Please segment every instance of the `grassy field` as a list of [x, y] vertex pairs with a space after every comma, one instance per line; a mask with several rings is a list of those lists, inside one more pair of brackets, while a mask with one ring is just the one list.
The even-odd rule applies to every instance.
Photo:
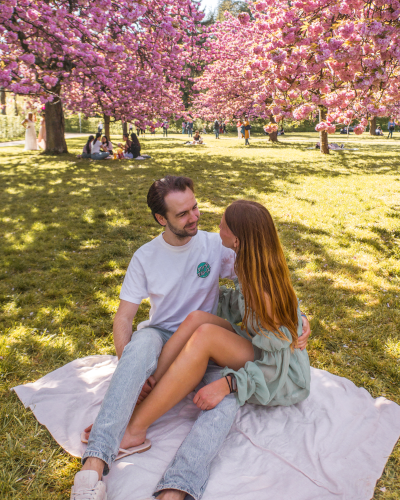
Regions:
[[[253, 199], [265, 204], [275, 219], [285, 250], [297, 294], [311, 320], [312, 329], [309, 350], [312, 366], [346, 377], [375, 397], [384, 396], [400, 404], [400, 311], [400, 170], [400, 141], [367, 136], [334, 139], [358, 149], [324, 156], [310, 148], [317, 140], [317, 133], [303, 133], [282, 138], [280, 144], [272, 145], [263, 137], [251, 138], [251, 147], [246, 147], [232, 135], [218, 140], [206, 135], [207, 146], [184, 148], [182, 136], [176, 134], [164, 140], [159, 135], [142, 139], [143, 150], [153, 157], [147, 161], [109, 161], [93, 162], [74, 158], [85, 142], [80, 138], [67, 141], [71, 154], [56, 158], [23, 151], [23, 147], [0, 148], [0, 304], [1, 424], [0, 499], [66, 499], [80, 462], [66, 454], [10, 390], [13, 386], [32, 381], [76, 358], [98, 353], [113, 354], [112, 323], [124, 274], [134, 250], [160, 233], [146, 206], [146, 193], [153, 180], [167, 174], [184, 174], [194, 179], [201, 213], [201, 229], [216, 231], [225, 206], [237, 198]], [[376, 487], [374, 499], [400, 499], [400, 446], [398, 442]], [[150, 305], [144, 302], [134, 323], [143, 320]]]

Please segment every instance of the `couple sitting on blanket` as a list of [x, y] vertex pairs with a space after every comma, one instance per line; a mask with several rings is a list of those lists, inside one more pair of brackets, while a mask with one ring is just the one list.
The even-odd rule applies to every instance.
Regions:
[[[310, 330], [308, 321], [300, 311], [278, 235], [270, 214], [262, 205], [251, 201], [237, 200], [227, 208], [220, 223], [220, 235], [198, 230], [199, 212], [194, 193], [193, 181], [185, 177], [168, 176], [154, 182], [148, 193], [147, 202], [156, 221], [164, 227], [164, 232], [136, 251], [130, 263], [120, 294], [121, 302], [114, 321], [114, 343], [119, 360], [95, 423], [83, 432], [82, 440], [89, 443], [83, 457], [83, 469], [76, 475], [71, 495], [72, 500], [101, 500], [106, 498], [106, 487], [100, 478], [108, 472], [113, 461], [128, 455], [148, 450], [152, 443], [145, 437], [149, 426], [195, 389], [201, 382], [204, 386], [196, 392], [193, 401], [202, 411], [155, 489], [153, 498], [165, 500], [182, 500], [187, 496], [199, 500], [204, 493], [213, 461], [229, 432], [239, 408], [246, 403], [269, 406], [292, 405], [308, 398], [310, 387], [310, 368], [306, 345]], [[132, 335], [132, 323], [142, 300], [150, 297], [150, 319], [140, 324]], [[235, 288], [219, 287], [219, 278], [235, 279]]]

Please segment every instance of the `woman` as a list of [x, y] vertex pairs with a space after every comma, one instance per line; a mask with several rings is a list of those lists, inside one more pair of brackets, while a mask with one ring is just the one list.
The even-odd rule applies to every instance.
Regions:
[[45, 114], [43, 113], [41, 118], [39, 131], [38, 138], [38, 145], [41, 149], [45, 150], [46, 148], [46, 131]]
[[102, 138], [102, 145], [104, 150], [109, 152], [111, 156], [113, 153], [113, 146], [111, 142], [112, 141], [109, 141], [108, 137], [104, 135]]
[[110, 153], [104, 148], [102, 144], [101, 139], [102, 134], [98, 132], [95, 137], [92, 143], [91, 150], [91, 159], [98, 160], [107, 159], [110, 155]]
[[228, 394], [235, 392], [239, 404], [243, 406], [246, 402], [268, 406], [288, 406], [302, 401], [308, 397], [310, 389], [310, 369], [307, 351], [299, 349], [298, 337], [302, 335], [302, 319], [296, 296], [290, 280], [290, 274], [273, 220], [265, 207], [253, 201], [238, 200], [228, 207], [221, 221], [220, 234], [224, 246], [233, 249], [237, 254], [235, 268], [238, 279], [235, 284], [235, 289], [222, 287], [220, 291], [219, 317], [198, 310], [190, 314], [164, 346], [152, 382], [153, 389], [147, 397], [135, 408], [120, 446], [125, 449], [143, 443], [150, 425], [196, 388], [202, 378], [211, 359], [220, 366], [225, 366], [220, 379], [200, 389], [193, 400], [201, 410], [211, 410]]
[[241, 133], [242, 124], [240, 120], [239, 119], [236, 125], [238, 134], [238, 138], [241, 139], [242, 137], [242, 131]]
[[137, 136], [134, 132], [131, 135], [131, 141], [128, 153], [129, 154], [131, 155], [131, 158], [136, 158], [140, 156], [141, 146]]
[[91, 135], [88, 138], [88, 140], [84, 147], [83, 146], [82, 154], [77, 156], [77, 158], [87, 158], [87, 159], [91, 158], [91, 150], [94, 137], [95, 136]]
[[38, 148], [35, 127], [35, 123], [36, 119], [34, 118], [33, 113], [29, 113], [27, 118], [20, 124], [26, 128], [25, 139], [25, 150], [38, 150]]
[[123, 138], [125, 142], [125, 144], [118, 144], [118, 146], [122, 147], [124, 151], [123, 156], [126, 159], [132, 159], [133, 157], [131, 152], [130, 151], [132, 142], [131, 141], [128, 134], [123, 134]]
[[195, 134], [193, 137], [193, 143], [191, 144], [203, 144], [203, 141], [200, 135], [200, 133], [198, 129], [197, 131], [196, 129]]
[[244, 121], [241, 125], [241, 138], [244, 138], [245, 136], [245, 125]]

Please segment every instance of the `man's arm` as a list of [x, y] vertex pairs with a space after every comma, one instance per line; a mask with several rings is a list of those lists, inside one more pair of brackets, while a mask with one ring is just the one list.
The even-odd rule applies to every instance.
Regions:
[[135, 304], [121, 299], [119, 307], [114, 319], [113, 328], [113, 333], [114, 343], [118, 359], [120, 359], [125, 346], [130, 342], [132, 335], [132, 326], [133, 320], [138, 310], [140, 304]]

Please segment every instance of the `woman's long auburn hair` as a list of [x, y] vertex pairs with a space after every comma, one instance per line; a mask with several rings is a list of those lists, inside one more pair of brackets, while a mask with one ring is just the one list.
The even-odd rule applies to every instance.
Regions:
[[[239, 239], [239, 249], [236, 256], [235, 271], [241, 285], [245, 306], [245, 312], [242, 323], [248, 334], [247, 324], [249, 319], [252, 327], [258, 334], [259, 326], [269, 329], [275, 328], [275, 335], [283, 340], [289, 340], [285, 334], [278, 329], [282, 326], [286, 326], [292, 335], [291, 349], [296, 345], [298, 337], [297, 332], [298, 323], [297, 308], [297, 299], [290, 279], [290, 275], [278, 234], [269, 211], [259, 203], [246, 200], [236, 200], [225, 210], [225, 221], [230, 230]], [[268, 311], [265, 292], [270, 299], [270, 307], [271, 317]]]

